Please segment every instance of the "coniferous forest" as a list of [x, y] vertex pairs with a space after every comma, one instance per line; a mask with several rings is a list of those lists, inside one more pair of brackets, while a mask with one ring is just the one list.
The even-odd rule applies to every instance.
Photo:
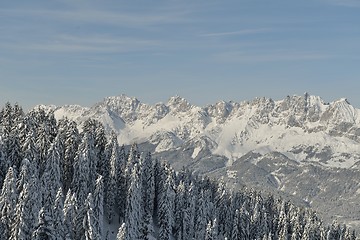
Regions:
[[[301, 239], [351, 240], [356, 239], [355, 232], [345, 226], [335, 223], [326, 227], [312, 210], [298, 207], [289, 202], [248, 189], [233, 191], [228, 190], [224, 182], [219, 182], [193, 174], [185, 169], [176, 173], [167, 163], [152, 158], [150, 153], [142, 153], [134, 143], [129, 149], [119, 145], [116, 134], [107, 134], [99, 122], [89, 119], [81, 126], [67, 119], [56, 121], [53, 113], [37, 107], [25, 114], [19, 105], [7, 103], [2, 109], [0, 115], [0, 234], [0, 239], [24, 240], [31, 239], [60, 239], [86, 240], [95, 239], [121, 239], [134, 240], [141, 239], [178, 240], [271, 239], [303, 240]], [[109, 226], [116, 226], [117, 233], [111, 234]]]

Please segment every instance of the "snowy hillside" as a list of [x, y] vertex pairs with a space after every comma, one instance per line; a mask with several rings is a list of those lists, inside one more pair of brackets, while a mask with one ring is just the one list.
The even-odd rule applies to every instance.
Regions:
[[[108, 132], [112, 130], [117, 134], [120, 144], [142, 143], [160, 159], [167, 159], [177, 169], [186, 166], [198, 172], [218, 177], [223, 176], [236, 187], [246, 184], [268, 191], [275, 191], [317, 208], [330, 222], [335, 214], [357, 226], [355, 213], [346, 212], [348, 208], [360, 209], [356, 202], [360, 202], [360, 186], [357, 182], [360, 167], [360, 110], [355, 108], [344, 98], [327, 104], [319, 97], [306, 94], [302, 96], [288, 96], [282, 100], [275, 101], [268, 98], [260, 98], [240, 103], [223, 101], [202, 107], [192, 105], [185, 99], [178, 96], [170, 98], [168, 102], [151, 105], [143, 103], [136, 99], [125, 95], [109, 97], [89, 108], [77, 106], [65, 106], [54, 108], [57, 120], [65, 116], [80, 124], [89, 117], [94, 118], [102, 122]], [[334, 182], [324, 184], [312, 194], [308, 194], [309, 184], [301, 184], [296, 179], [306, 179], [313, 178], [315, 182], [321, 181], [320, 177]], [[349, 177], [355, 180], [346, 193], [336, 185], [346, 184]], [[322, 204], [329, 201], [333, 210], [329, 212]], [[239, 169], [246, 169], [256, 172], [249, 175]], [[351, 204], [346, 207], [336, 204], [340, 201]], [[334, 193], [342, 196], [339, 201], [333, 199]], [[317, 169], [323, 174], [315, 173], [308, 168]], [[280, 160], [277, 165], [271, 163]]]
[[[251, 188], [244, 188], [233, 191], [227, 188], [225, 182], [197, 175], [187, 169], [176, 171], [166, 162], [153, 158], [150, 153], [142, 149], [150, 146], [133, 144], [130, 148], [119, 145], [116, 135], [106, 136], [105, 129], [99, 121], [91, 119], [85, 120], [79, 132], [76, 122], [66, 119], [56, 121], [53, 113], [44, 111], [44, 107], [36, 108], [25, 114], [19, 105], [12, 106], [9, 102], [0, 112], [0, 240], [32, 239], [39, 240], [51, 239], [100, 240], [146, 240], [192, 239], [201, 240], [286, 239], [313, 239], [356, 240], [356, 232], [348, 226], [335, 222], [330, 225], [323, 222], [312, 209], [294, 205], [290, 201], [259, 192]], [[196, 142], [196, 148], [201, 149], [205, 146], [211, 147], [213, 143], [204, 138]], [[268, 162], [269, 166], [282, 162], [280, 155], [278, 160]], [[238, 172], [231, 169], [229, 176], [235, 179]], [[202, 155], [201, 150], [195, 150], [196, 157]], [[265, 159], [260, 159], [256, 162], [261, 166]]]

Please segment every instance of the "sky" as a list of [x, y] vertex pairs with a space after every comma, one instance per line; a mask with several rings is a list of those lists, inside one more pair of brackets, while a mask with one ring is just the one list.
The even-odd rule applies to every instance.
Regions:
[[262, 0], [127, 0], [55, 0], [51, 1], [39, 0], [0, 1], [0, 105], [8, 101], [20, 103], [26, 110], [38, 104], [76, 104], [91, 106], [105, 97], [123, 94], [136, 97], [146, 103], [166, 102], [171, 96], [178, 95], [187, 99], [190, 103], [202, 106], [222, 100], [243, 101], [265, 96], [278, 100], [290, 95], [301, 95], [307, 92], [312, 95], [318, 95], [328, 102], [345, 97], [354, 106], [360, 108], [360, 0], [305, 0], [301, 1], [277, 0], [268, 1]]

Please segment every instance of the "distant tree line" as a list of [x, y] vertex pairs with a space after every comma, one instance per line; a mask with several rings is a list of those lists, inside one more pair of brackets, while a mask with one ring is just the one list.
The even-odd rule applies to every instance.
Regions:
[[52, 112], [46, 111], [42, 108], [36, 108], [25, 114], [20, 106], [7, 103], [0, 113], [0, 240], [54, 239], [58, 240], [111, 239], [103, 225], [111, 224], [119, 227], [116, 239], [136, 240], [141, 239], [153, 239], [166, 240], [175, 239], [184, 240], [277, 239], [300, 240], [304, 239], [349, 240], [356, 239], [355, 232], [345, 226], [334, 223], [330, 226], [324, 226], [313, 210], [297, 207], [289, 202], [269, 196], [264, 197], [260, 193], [250, 189], [242, 189], [238, 191], [229, 191], [223, 181], [219, 182], [195, 175], [185, 169], [176, 173], [167, 163], [152, 158], [150, 153], [141, 153], [134, 143], [128, 151], [119, 145], [115, 133], [108, 136], [100, 122], [90, 119], [80, 126], [68, 119], [56, 121]]

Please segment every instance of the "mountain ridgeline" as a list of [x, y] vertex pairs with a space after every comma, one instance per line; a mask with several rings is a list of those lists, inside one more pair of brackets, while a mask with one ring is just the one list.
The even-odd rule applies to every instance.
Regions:
[[[74, 121], [67, 119], [56, 120], [53, 112], [40, 107], [36, 108], [25, 114], [20, 106], [7, 103], [0, 113], [0, 185], [1, 189], [0, 202], [0, 239], [125, 239], [129, 240], [144, 239], [187, 239], [205, 240], [240, 239], [356, 239], [354, 231], [344, 225], [333, 222], [330, 226], [323, 224], [315, 212], [307, 208], [298, 207], [288, 201], [282, 200], [270, 195], [266, 196], [250, 188], [244, 188], [233, 191], [227, 190], [224, 181], [217, 182], [206, 177], [201, 177], [183, 168], [177, 172], [164, 161], [158, 161], [149, 153], [141, 153], [135, 143], [129, 148], [119, 146], [116, 133], [106, 134], [106, 127], [97, 120], [87, 119], [80, 126]], [[165, 114], [168, 110], [158, 106], [158, 114]], [[179, 109], [187, 109], [189, 104], [176, 104]], [[123, 122], [118, 117], [112, 116], [119, 123]], [[127, 120], [137, 118], [129, 114]], [[127, 109], [137, 102], [122, 108]]]
[[143, 150], [151, 152], [154, 158], [167, 160], [176, 171], [186, 167], [195, 172], [215, 178], [222, 178], [236, 189], [246, 186], [275, 194], [315, 209], [325, 222], [331, 224], [335, 218], [360, 230], [360, 187], [359, 183], [360, 169], [360, 110], [352, 106], [345, 98], [327, 103], [319, 97], [306, 94], [299, 96], [288, 96], [281, 100], [275, 101], [269, 98], [258, 98], [245, 102], [222, 101], [202, 107], [193, 105], [179, 96], [170, 98], [168, 102], [151, 105], [143, 103], [135, 98], [124, 95], [109, 97], [89, 108], [74, 105], [66, 106], [41, 106], [53, 111], [56, 119], [66, 117], [82, 125], [87, 118], [94, 118], [103, 124], [106, 132], [115, 132], [121, 144], [130, 144], [136, 141]]

